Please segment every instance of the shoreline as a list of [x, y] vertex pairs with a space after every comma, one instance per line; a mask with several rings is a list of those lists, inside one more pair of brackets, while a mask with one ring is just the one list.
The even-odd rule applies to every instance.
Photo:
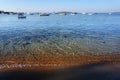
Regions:
[[5, 57], [0, 56], [0, 71], [18, 70], [20, 69], [21, 70], [34, 70], [47, 71], [51, 71], [56, 70], [63, 69], [76, 66], [79, 66], [91, 64], [97, 64], [101, 63], [108, 64], [119, 64], [120, 62], [120, 54], [104, 55], [39, 55], [35, 54], [37, 55], [32, 56], [34, 55], [8, 55]]

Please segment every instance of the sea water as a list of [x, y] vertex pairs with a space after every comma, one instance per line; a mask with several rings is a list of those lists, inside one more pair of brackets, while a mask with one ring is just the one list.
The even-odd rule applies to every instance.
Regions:
[[120, 53], [120, 15], [99, 14], [88, 15], [87, 14], [83, 15], [84, 14], [71, 15], [61, 16], [57, 14], [52, 15], [48, 16], [31, 15], [27, 15], [27, 19], [18, 19], [18, 15], [8, 15], [0, 14], [0, 53], [3, 54], [9, 54], [13, 53], [18, 54], [18, 53], [22, 54], [31, 52], [37, 54], [110, 54], [108, 53], [113, 54]]

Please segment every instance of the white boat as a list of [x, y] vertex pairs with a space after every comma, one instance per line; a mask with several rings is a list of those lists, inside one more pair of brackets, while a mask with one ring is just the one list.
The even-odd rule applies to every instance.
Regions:
[[64, 16], [68, 14], [65, 13], [59, 13], [59, 15]]
[[83, 15], [87, 13], [83, 12], [82, 15], [83, 13]]
[[76, 15], [78, 13], [71, 13], [71, 15]]
[[93, 15], [93, 13], [88, 13], [88, 15]]

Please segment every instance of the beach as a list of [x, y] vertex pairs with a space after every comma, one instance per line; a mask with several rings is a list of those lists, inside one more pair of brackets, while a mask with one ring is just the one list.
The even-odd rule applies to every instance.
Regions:
[[83, 14], [78, 14], [74, 16], [68, 15], [61, 16], [55, 14], [50, 16], [42, 17], [38, 16], [40, 15], [26, 15], [27, 19], [19, 19], [18, 20], [17, 15], [5, 15], [1, 14], [0, 17], [0, 52], [0, 80], [108, 80], [106, 79], [113, 80], [119, 80], [120, 66], [120, 32], [120, 25], [119, 20], [120, 22], [120, 18], [118, 15], [98, 14], [91, 15]]
[[8, 70], [20, 69], [29, 68], [27, 69], [32, 68], [30, 69], [34, 68], [37, 69], [41, 71], [42, 70], [47, 70], [45, 71], [60, 69], [75, 66], [80, 66], [82, 65], [102, 63], [109, 64], [119, 64], [120, 60], [120, 55], [118, 54], [119, 55], [115, 54], [117, 55], [96, 55], [90, 56], [92, 55], [85, 55], [87, 56], [83, 55], [33, 55], [35, 56], [30, 55], [24, 56], [26, 55], [11, 55], [7, 56], [9, 55], [2, 57], [1, 55], [0, 60], [0, 65], [1, 63], [0, 68], [1, 70], [5, 70], [9, 69]]
[[92, 56], [78, 55], [72, 56], [74, 55], [34, 55], [34, 58], [33, 56], [17, 55], [15, 56], [11, 55], [4, 57], [0, 57], [0, 79], [8, 80], [17, 80], [15, 79], [22, 80], [26, 79], [29, 80], [35, 80], [33, 79], [40, 80], [61, 80], [59, 79], [67, 80], [82, 79], [87, 80], [91, 79], [103, 80], [110, 79], [115, 80], [120, 79], [119, 77], [120, 61], [120, 56], [119, 54], [117, 55], [96, 55]]

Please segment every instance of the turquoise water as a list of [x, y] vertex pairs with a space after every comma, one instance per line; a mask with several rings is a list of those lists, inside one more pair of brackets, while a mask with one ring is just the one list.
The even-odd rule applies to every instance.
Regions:
[[120, 53], [120, 15], [99, 14], [93, 15], [86, 15], [78, 14], [74, 16], [70, 15], [62, 16], [56, 14], [48, 16], [41, 16], [41, 17], [38, 15], [27, 15], [27, 18], [25, 19], [19, 19], [18, 20], [17, 15], [5, 15], [1, 14], [0, 17], [0, 53], [3, 54], [9, 54], [18, 53], [22, 54], [26, 53], [45, 54], [97, 54]]

